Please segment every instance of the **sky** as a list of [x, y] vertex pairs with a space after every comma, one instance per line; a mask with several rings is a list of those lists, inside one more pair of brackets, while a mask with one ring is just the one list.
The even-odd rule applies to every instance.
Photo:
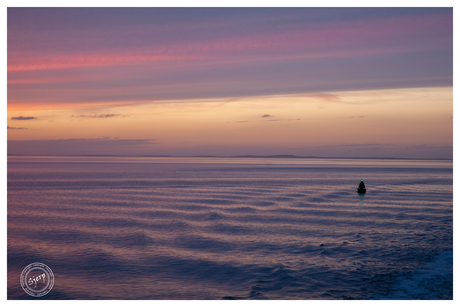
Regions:
[[161, 155], [184, 156], [207, 155], [227, 156], [242, 155], [282, 155], [342, 157], [453, 158], [453, 8], [7, 8], [7, 154], [45, 155]]

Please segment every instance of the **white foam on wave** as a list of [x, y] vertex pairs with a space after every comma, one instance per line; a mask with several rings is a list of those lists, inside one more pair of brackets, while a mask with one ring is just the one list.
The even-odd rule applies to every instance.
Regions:
[[438, 300], [453, 299], [453, 251], [446, 251], [437, 253], [433, 262], [427, 263], [422, 267], [412, 272], [404, 273], [398, 277], [396, 282], [392, 287], [395, 292], [389, 296], [379, 297], [376, 299], [393, 300], [408, 300], [419, 299]]

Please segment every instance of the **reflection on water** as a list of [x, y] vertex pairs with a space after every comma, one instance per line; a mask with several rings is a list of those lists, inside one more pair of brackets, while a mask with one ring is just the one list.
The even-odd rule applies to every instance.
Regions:
[[[55, 274], [55, 286], [43, 299], [320, 299], [369, 298], [388, 293], [394, 272], [413, 269], [429, 260], [434, 251], [452, 249], [452, 163], [427, 162], [425, 167], [422, 160], [405, 166], [404, 161], [377, 162], [373, 166], [370, 160], [359, 170], [349, 166], [356, 162], [326, 161], [295, 163], [294, 159], [272, 159], [270, 163], [230, 160], [183, 159], [176, 163], [171, 159], [76, 158], [54, 159], [17, 157], [8, 161], [8, 299], [31, 299], [21, 288], [19, 277], [24, 267], [33, 262], [41, 262], [49, 266]], [[372, 193], [366, 196], [367, 207], [363, 207], [364, 196], [360, 195], [360, 211], [356, 210], [356, 181], [363, 177], [372, 182]]]
[[359, 193], [360, 199], [360, 207], [362, 207], [363, 206], [364, 194], [365, 193]]

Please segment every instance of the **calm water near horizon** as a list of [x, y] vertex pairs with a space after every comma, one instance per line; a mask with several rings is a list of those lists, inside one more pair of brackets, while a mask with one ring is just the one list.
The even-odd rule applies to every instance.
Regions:
[[[394, 298], [400, 278], [437, 259], [438, 253], [453, 250], [453, 161], [431, 160], [396, 160], [245, 158], [162, 158], [140, 157], [46, 157], [8, 156], [7, 226], [8, 262], [8, 299], [34, 299], [24, 292], [19, 282], [21, 271], [30, 263], [41, 262], [49, 266], [55, 274], [55, 286], [43, 299], [367, 299]], [[426, 285], [429, 297], [418, 291], [404, 290], [408, 298], [452, 299], [452, 275], [442, 278], [442, 283]], [[361, 178], [366, 183], [367, 193], [361, 197], [355, 192]]]

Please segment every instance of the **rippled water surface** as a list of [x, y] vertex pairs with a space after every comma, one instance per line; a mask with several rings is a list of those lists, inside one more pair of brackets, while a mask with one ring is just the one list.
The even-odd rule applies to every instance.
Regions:
[[[21, 272], [29, 263], [42, 262], [49, 266], [55, 274], [55, 286], [43, 299], [371, 299], [391, 294], [400, 272], [410, 272], [433, 260], [435, 252], [452, 250], [452, 161], [294, 159], [65, 157], [9, 157], [8, 163], [8, 299], [28, 299], [19, 282]], [[368, 190], [364, 196], [357, 195], [356, 188], [362, 178]], [[440, 299], [452, 299], [451, 283], [441, 295]]]

